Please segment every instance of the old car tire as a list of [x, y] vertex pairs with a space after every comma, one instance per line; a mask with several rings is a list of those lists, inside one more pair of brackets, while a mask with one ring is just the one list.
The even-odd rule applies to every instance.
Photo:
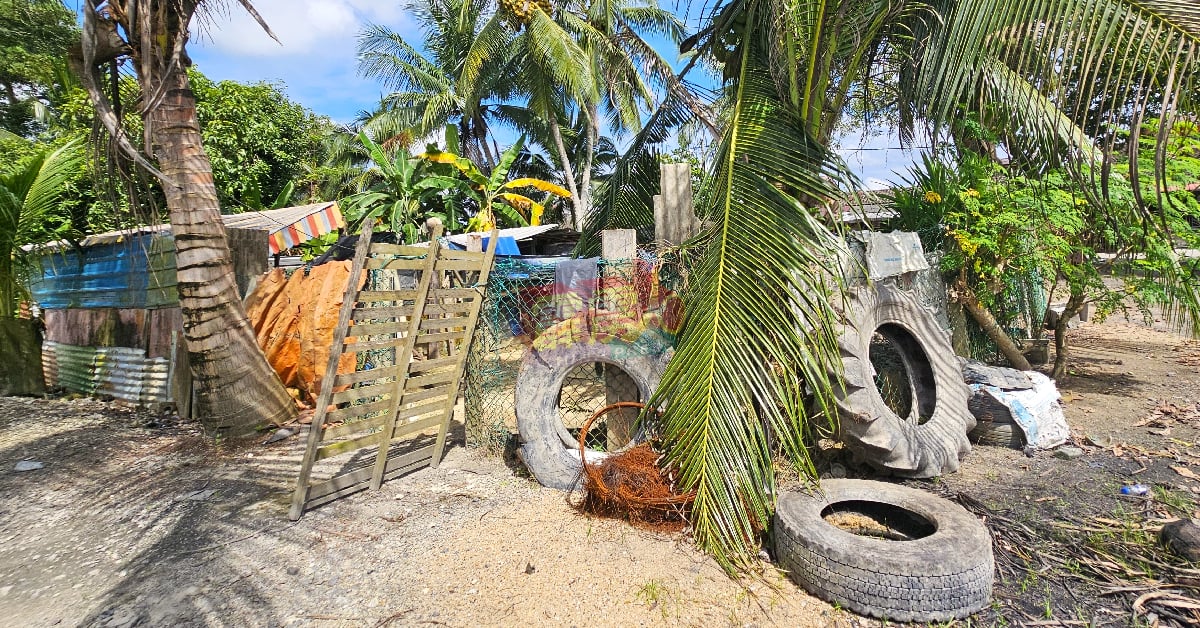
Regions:
[[[857, 458], [881, 471], [905, 477], [926, 478], [957, 470], [961, 459], [971, 450], [967, 435], [976, 422], [966, 406], [970, 394], [948, 336], [938, 325], [931, 312], [921, 306], [911, 294], [887, 282], [876, 282], [852, 290], [845, 315], [846, 321], [838, 341], [843, 363], [843, 387], [835, 387], [842, 439]], [[912, 413], [903, 419], [888, 407], [874, 383], [875, 369], [870, 360], [870, 347], [875, 333], [883, 335], [898, 350], [912, 385]]]
[[[867, 480], [824, 480], [819, 494], [783, 493], [779, 499], [773, 527], [774, 550], [778, 561], [797, 583], [816, 596], [865, 615], [899, 621], [944, 621], [968, 616], [989, 605], [993, 584], [994, 560], [989, 532], [979, 520], [956, 504], [919, 490]], [[856, 535], [830, 524], [822, 517], [827, 508], [842, 502], [865, 502], [918, 515], [933, 527], [932, 534], [912, 540], [887, 540]]]
[[975, 429], [970, 432], [969, 436], [972, 441], [981, 445], [1005, 447], [1015, 449], [1022, 449], [1027, 442], [1024, 433], [1015, 423], [988, 422], [980, 421]]
[[[515, 394], [517, 426], [521, 442], [519, 453], [526, 466], [541, 485], [562, 490], [573, 490], [582, 474], [578, 445], [565, 430], [559, 417], [558, 399], [563, 380], [572, 369], [581, 364], [599, 362], [618, 366], [636, 383], [642, 401], [646, 401], [657, 387], [672, 352], [664, 347], [649, 347], [612, 336], [583, 336], [574, 338], [572, 344], [531, 349], [523, 361], [518, 374]], [[595, 451], [596, 460], [602, 459], [605, 454]], [[589, 463], [594, 454], [588, 453]]]

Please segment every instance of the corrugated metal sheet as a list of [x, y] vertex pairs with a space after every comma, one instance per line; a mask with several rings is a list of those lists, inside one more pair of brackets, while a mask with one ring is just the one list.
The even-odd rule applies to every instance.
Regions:
[[147, 358], [144, 351], [122, 347], [87, 347], [68, 345], [48, 341], [43, 344], [43, 367], [47, 386], [80, 393], [105, 395], [141, 404], [167, 403], [172, 401], [170, 391], [170, 361], [164, 358]]
[[168, 235], [146, 233], [134, 235], [122, 241], [86, 247], [80, 250], [65, 249], [43, 255], [40, 259], [42, 273], [31, 281], [30, 289], [35, 301], [44, 309], [60, 309], [78, 307], [155, 308], [177, 304], [174, 240]]

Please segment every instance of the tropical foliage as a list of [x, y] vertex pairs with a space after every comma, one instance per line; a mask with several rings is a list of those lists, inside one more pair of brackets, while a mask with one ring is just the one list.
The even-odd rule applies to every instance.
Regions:
[[363, 125], [377, 137], [385, 133], [405, 144], [419, 141], [449, 122], [458, 126], [459, 152], [488, 172], [501, 159], [491, 135], [494, 125], [505, 125], [529, 137], [561, 174], [559, 181], [570, 193], [570, 207], [579, 226], [590, 209], [597, 154], [603, 154], [605, 127], [617, 132], [642, 129], [643, 118], [655, 107], [658, 91], [686, 93], [667, 61], [644, 37], [651, 34], [676, 42], [683, 37], [682, 23], [670, 12], [659, 8], [652, 0], [630, 2], [502, 3], [496, 8], [480, 0], [422, 0], [408, 5], [423, 26], [425, 55], [398, 34], [378, 25], [368, 28], [360, 38], [360, 72], [382, 80], [396, 91], [385, 97], [380, 109]]
[[[895, 111], [905, 139], [943, 137], [970, 113], [1007, 129], [1005, 145], [1024, 172], [1035, 173], [1061, 164], [1087, 199], [1108, 216], [1111, 169], [1098, 159], [1114, 149], [1117, 129], [1158, 110], [1174, 117], [1194, 90], [1196, 44], [1200, 43], [1200, 8], [1175, 0], [941, 0], [933, 2], [882, 0], [801, 1], [733, 0], [715, 5], [693, 46], [720, 66], [724, 78], [722, 143], [715, 166], [711, 202], [704, 216], [710, 224], [699, 240], [705, 249], [686, 297], [689, 318], [655, 400], [665, 403], [664, 433], [684, 490], [696, 490], [694, 525], [697, 542], [729, 567], [752, 557], [757, 531], [768, 525], [775, 490], [768, 433], [796, 463], [804, 464], [804, 449], [797, 445], [826, 406], [839, 359], [832, 342], [835, 299], [819, 269], [837, 239], [818, 219], [829, 201], [856, 184], [827, 149], [850, 101]], [[1136, 225], [1161, 228], [1164, 214], [1147, 208], [1137, 175], [1132, 177]], [[796, 400], [800, 376], [816, 391], [815, 416]], [[1185, 286], [1187, 271], [1176, 266], [1164, 269], [1164, 283]], [[1161, 181], [1162, 157], [1158, 158], [1153, 179]], [[1110, 71], [1113, 58], [1122, 58], [1120, 71]]]
[[23, 278], [31, 260], [24, 246], [59, 239], [68, 235], [70, 222], [63, 213], [59, 202], [66, 182], [76, 174], [83, 155], [78, 144], [70, 143], [52, 151], [46, 150], [36, 153], [10, 172], [0, 174], [0, 318], [10, 318], [15, 316], [20, 301], [25, 295]]
[[65, 64], [66, 51], [79, 38], [74, 13], [59, 0], [25, 0], [0, 3], [0, 129], [21, 136], [30, 135], [44, 128], [46, 109], [52, 105], [53, 92], [64, 84], [72, 82]]
[[[401, 147], [391, 157], [364, 132], [360, 132], [359, 140], [371, 156], [376, 183], [366, 190], [346, 198], [343, 204], [353, 224], [359, 224], [365, 220], [380, 220], [391, 231], [401, 234], [406, 243], [419, 240], [420, 229], [430, 217], [437, 217], [450, 232], [464, 228], [474, 231], [490, 230], [499, 223], [508, 226], [538, 225], [545, 210], [544, 204], [520, 192], [530, 190], [554, 197], [569, 197], [569, 192], [554, 183], [531, 177], [509, 178], [512, 168], [523, 148], [523, 140], [519, 140], [502, 154], [489, 175], [483, 172], [470, 160], [430, 144], [425, 152], [414, 156]], [[454, 126], [447, 130], [447, 137], [454, 138]]]

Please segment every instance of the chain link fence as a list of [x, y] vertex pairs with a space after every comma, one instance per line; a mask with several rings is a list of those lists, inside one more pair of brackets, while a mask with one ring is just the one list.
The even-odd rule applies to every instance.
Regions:
[[[521, 364], [536, 340], [561, 325], [602, 312], [617, 312], [635, 323], [659, 330], [664, 338], [672, 341], [682, 312], [674, 290], [679, 280], [676, 265], [663, 262], [670, 257], [642, 249], [634, 259], [496, 258], [468, 358], [464, 397], [467, 444], [493, 452], [503, 451], [516, 431], [515, 388]], [[577, 439], [581, 425], [597, 410], [616, 401], [642, 401], [637, 384], [616, 365], [596, 362], [577, 365], [567, 373], [558, 392], [558, 414], [566, 431]], [[616, 426], [629, 423], [636, 411], [608, 412], [602, 423], [589, 430], [589, 446], [599, 450], [617, 450], [626, 444], [630, 435]]]

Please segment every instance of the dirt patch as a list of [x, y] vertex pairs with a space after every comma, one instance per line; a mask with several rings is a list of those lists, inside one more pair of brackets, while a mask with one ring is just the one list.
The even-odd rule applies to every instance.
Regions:
[[[641, 531], [621, 522], [583, 517], [556, 491], [543, 489], [499, 461], [462, 448], [462, 426], [457, 424], [445, 463], [311, 511], [298, 523], [287, 522], [286, 511], [304, 434], [270, 445], [236, 449], [211, 444], [189, 425], [95, 400], [0, 399], [0, 606], [6, 625], [194, 626], [567, 625], [718, 625], [881, 626], [814, 600], [764, 563], [766, 576], [735, 583], [691, 546], [688, 534]], [[1195, 512], [1200, 482], [1200, 436], [1200, 345], [1152, 327], [1110, 322], [1073, 330], [1075, 365], [1061, 388], [1075, 441], [1086, 453], [1076, 461], [993, 447], [976, 447], [956, 475], [910, 484], [959, 501], [984, 519], [994, 535], [998, 567], [995, 603], [972, 620], [972, 625], [1013, 625], [1060, 621], [1070, 625], [1181, 625], [1188, 609], [1164, 604], [1197, 591], [1148, 582], [1177, 582], [1186, 568], [1152, 542], [1163, 521]], [[1147, 495], [1122, 495], [1121, 486], [1140, 483], [1151, 487]], [[40, 470], [14, 471], [20, 461], [42, 462]], [[853, 476], [871, 475], [838, 458]]]
[[[290, 491], [298, 466], [302, 435], [273, 445], [234, 449], [212, 445], [187, 426], [99, 401], [0, 398], [0, 605], [6, 626], [319, 626], [552, 624], [609, 626], [785, 624], [820, 627], [841, 613], [805, 594], [776, 572], [738, 584], [692, 547], [685, 535], [640, 531], [620, 522], [582, 517], [560, 492], [541, 488], [494, 458], [483, 458], [455, 444], [439, 469], [424, 470], [309, 512], [294, 525], [286, 519]], [[17, 473], [13, 468], [21, 460], [42, 462], [42, 469]]]

